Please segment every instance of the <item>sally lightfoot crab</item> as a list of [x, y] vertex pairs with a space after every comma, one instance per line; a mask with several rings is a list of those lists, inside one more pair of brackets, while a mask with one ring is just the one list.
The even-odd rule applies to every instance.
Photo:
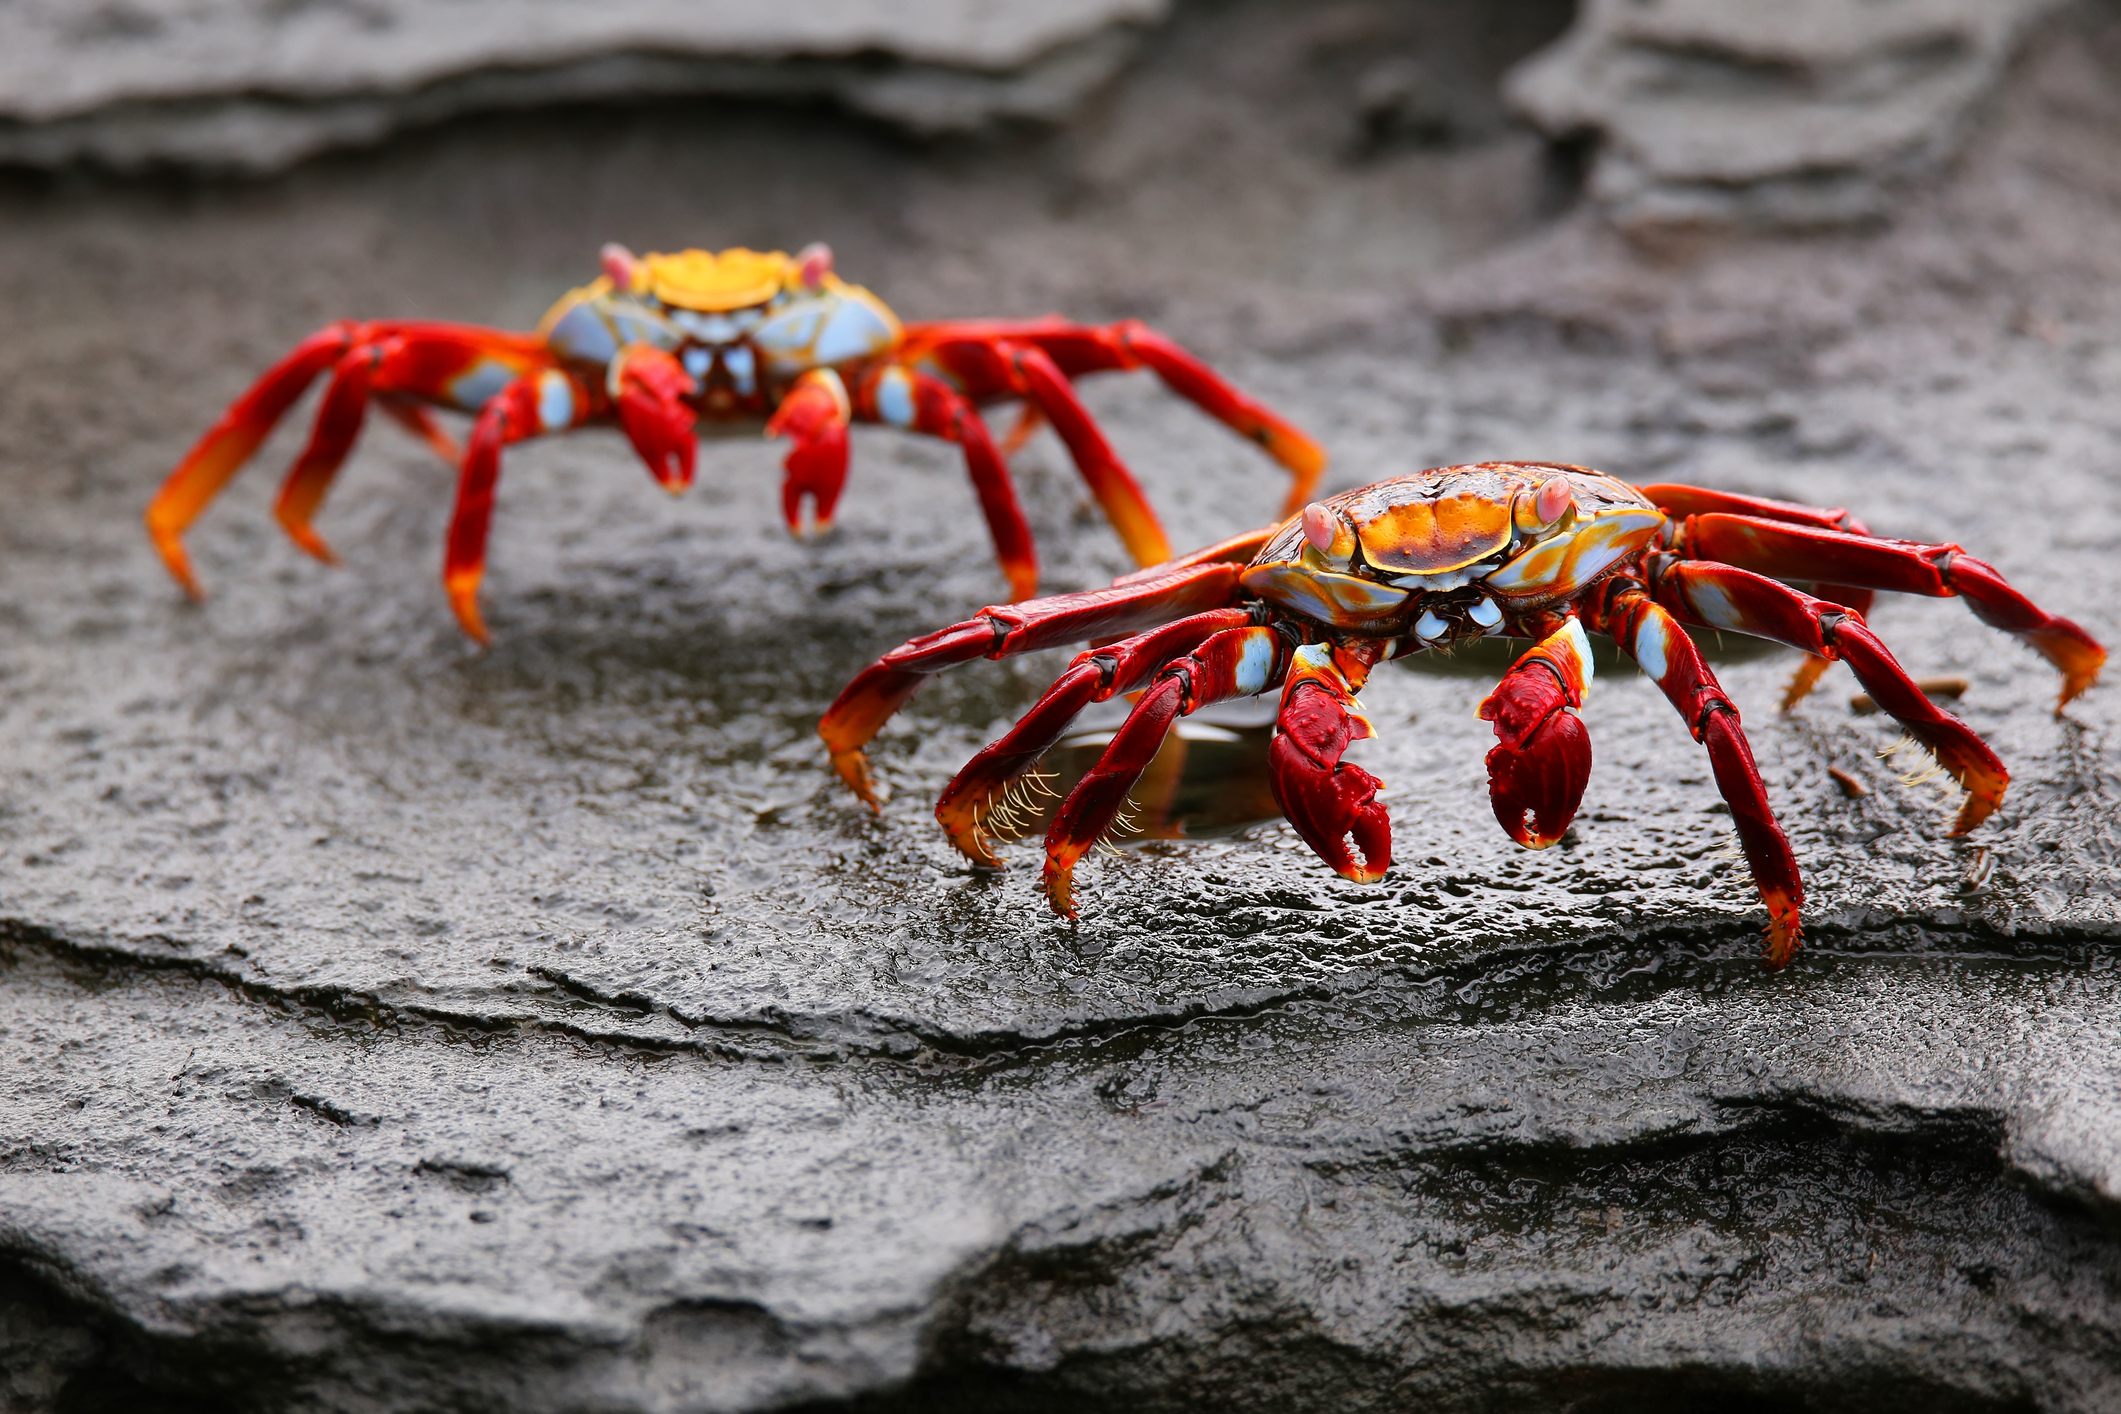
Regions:
[[[693, 481], [696, 429], [757, 425], [794, 443], [784, 462], [783, 510], [791, 531], [801, 533], [806, 500], [815, 530], [829, 529], [847, 472], [849, 422], [880, 422], [959, 443], [1014, 599], [1036, 593], [1036, 550], [1003, 458], [1042, 421], [1051, 424], [1137, 564], [1168, 560], [1171, 548], [1142, 491], [1074, 393], [1072, 380], [1092, 372], [1148, 368], [1178, 394], [1259, 444], [1294, 476], [1286, 515], [1306, 500], [1326, 460], [1317, 443], [1140, 321], [1090, 327], [1059, 319], [903, 323], [875, 295], [836, 277], [829, 249], [816, 244], [795, 255], [740, 249], [637, 256], [615, 244], [604, 249], [602, 278], [561, 298], [532, 334], [420, 321], [335, 322], [302, 341], [231, 406], [174, 470], [145, 514], [149, 532], [172, 573], [195, 599], [202, 594], [180, 537], [318, 375], [332, 371], [307, 444], [284, 481], [275, 514], [297, 545], [327, 563], [334, 557], [311, 523], [373, 403], [461, 468], [445, 563], [444, 584], [460, 624], [475, 640], [487, 641], [476, 601], [504, 445], [553, 432], [617, 424], [663, 487], [679, 493]], [[998, 448], [978, 408], [1011, 398], [1025, 409], [1012, 435]], [[433, 415], [434, 408], [476, 416], [462, 453]]]
[[1423, 471], [1309, 504], [1294, 519], [1124, 578], [1110, 588], [997, 607], [887, 653], [843, 689], [819, 725], [839, 774], [873, 808], [879, 803], [863, 747], [929, 676], [966, 661], [1095, 640], [1007, 733], [978, 753], [944, 790], [935, 811], [953, 845], [978, 864], [999, 865], [991, 822], [1084, 705], [1138, 692], [1127, 721], [1061, 804], [1046, 837], [1045, 893], [1056, 912], [1074, 916], [1073, 867], [1110, 830], [1171, 723], [1210, 702], [1281, 689], [1269, 770], [1275, 798], [1304, 841], [1344, 878], [1374, 883], [1390, 868], [1391, 832], [1377, 777], [1341, 757], [1350, 741], [1374, 734], [1354, 697], [1378, 662], [1493, 635], [1532, 641], [1479, 708], [1498, 738], [1486, 761], [1494, 813], [1509, 836], [1533, 849], [1555, 844], [1576, 815], [1593, 759], [1581, 708], [1594, 671], [1586, 631], [1607, 634], [1661, 687], [1707, 755], [1769, 916], [1766, 961], [1781, 967], [1800, 945], [1802, 884], [1790, 846], [1770, 807], [1737, 711], [1686, 634], [1686, 625], [1733, 631], [1795, 646], [1812, 655], [1784, 705], [1806, 693], [1826, 661], [1838, 659], [1967, 792], [1951, 834], [1969, 832], [2001, 804], [2009, 773], [1971, 728], [1927, 699], [1864, 622], [1876, 590], [1963, 598], [1978, 618], [2034, 647], [2063, 674], [2058, 711], [2097, 678], [2106, 651], [2075, 624], [2046, 613], [1959, 547], [1877, 538], [1845, 513], [1673, 484], [1635, 487], [1583, 466], [1493, 462]]

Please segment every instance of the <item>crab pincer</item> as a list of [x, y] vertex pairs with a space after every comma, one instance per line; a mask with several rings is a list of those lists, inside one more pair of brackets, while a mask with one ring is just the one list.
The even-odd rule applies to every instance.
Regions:
[[1375, 736], [1374, 729], [1355, 699], [1354, 690], [1327, 645], [1315, 644], [1296, 649], [1286, 683], [1269, 756], [1269, 782], [1275, 798], [1294, 828], [1324, 863], [1352, 882], [1373, 883], [1382, 878], [1392, 862], [1389, 813], [1376, 798], [1383, 783], [1366, 769], [1340, 759], [1350, 742]]
[[1563, 836], [1576, 814], [1589, 779], [1593, 758], [1588, 729], [1573, 710], [1581, 708], [1594, 671], [1588, 645], [1579, 622], [1574, 617], [1516, 661], [1478, 711], [1479, 718], [1493, 722], [1498, 743], [1486, 756], [1492, 806], [1498, 821], [1514, 841], [1529, 848], [1548, 848]]

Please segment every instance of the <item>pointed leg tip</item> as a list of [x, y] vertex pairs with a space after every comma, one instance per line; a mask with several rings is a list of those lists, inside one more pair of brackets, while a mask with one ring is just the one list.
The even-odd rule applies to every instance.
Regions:
[[1072, 864], [1061, 865], [1049, 860], [1041, 884], [1051, 911], [1071, 921], [1077, 921], [1079, 914], [1073, 891]]
[[865, 753], [859, 749], [831, 753], [831, 762], [836, 773], [847, 787], [874, 813], [882, 814], [882, 792], [876, 783]]
[[1766, 945], [1762, 957], [1762, 965], [1768, 971], [1779, 971], [1788, 965], [1802, 944], [1802, 927], [1795, 905], [1788, 906], [1786, 912], [1779, 912], [1771, 903]]

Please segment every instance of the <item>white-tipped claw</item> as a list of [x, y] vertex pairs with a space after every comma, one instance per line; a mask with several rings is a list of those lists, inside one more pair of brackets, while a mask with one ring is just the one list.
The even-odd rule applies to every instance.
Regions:
[[1501, 608], [1491, 599], [1484, 596], [1477, 600], [1469, 612], [1471, 620], [1485, 629], [1493, 629], [1501, 623], [1503, 616]]
[[1426, 640], [1433, 640], [1443, 637], [1448, 631], [1448, 624], [1430, 611], [1425, 611], [1415, 625], [1415, 631], [1418, 636]]

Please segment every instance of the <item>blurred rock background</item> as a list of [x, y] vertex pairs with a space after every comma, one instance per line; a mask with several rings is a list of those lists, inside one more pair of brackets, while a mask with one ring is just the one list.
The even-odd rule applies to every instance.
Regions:
[[[1839, 672], [1800, 713], [1773, 710], [1790, 654], [1711, 644], [1805, 867], [1815, 925], [1795, 968], [1759, 974], [1756, 913], [1700, 755], [1653, 688], [1608, 660], [1588, 712], [1600, 764], [1576, 831], [1537, 857], [1500, 838], [1483, 797], [1485, 658], [1385, 674], [1368, 690], [1402, 863], [1379, 889], [1341, 886], [1271, 821], [1219, 840], [1145, 844], [1088, 869], [1081, 926], [1045, 914], [1025, 868], [976, 876], [940, 846], [926, 804], [959, 761], [1037, 694], [1055, 656], [965, 669], [918, 699], [877, 753], [897, 796], [873, 821], [826, 778], [810, 727], [839, 684], [879, 649], [991, 601], [1000, 583], [951, 449], [862, 431], [838, 537], [812, 546], [779, 535], [775, 447], [710, 442], [695, 492], [672, 504], [609, 436], [554, 439], [511, 455], [486, 598], [499, 646], [468, 654], [434, 584], [450, 476], [387, 427], [365, 438], [320, 524], [347, 564], [327, 571], [286, 546], [267, 507], [308, 415], [300, 411], [190, 537], [214, 599], [183, 604], [138, 533], [144, 499], [201, 428], [292, 342], [330, 318], [398, 315], [525, 327], [616, 238], [642, 249], [832, 242], [843, 270], [913, 317], [1043, 313], [1157, 321], [1320, 434], [1336, 488], [1449, 461], [1532, 455], [1855, 508], [1881, 532], [1962, 542], [2110, 643], [2121, 628], [2121, 17], [2108, 2], [1231, 0], [673, 5], [649, 0], [16, 0], [0, 17], [0, 919], [0, 1409], [179, 1410], [2109, 1410], [2121, 1385], [2121, 1002], [2113, 966], [2121, 829], [2110, 687], [2053, 718], [2051, 674], [1950, 604], [1884, 604], [1875, 621], [1913, 671], [1968, 675], [1964, 712], [2013, 767], [2012, 799], [1975, 839], [1944, 839], [1941, 788], [1907, 781]], [[1225, 535], [1278, 502], [1277, 473], [1140, 378], [1084, 393], [1184, 543]], [[1125, 567], [1054, 443], [1041, 436], [1016, 463], [1052, 589], [1085, 587]]]

